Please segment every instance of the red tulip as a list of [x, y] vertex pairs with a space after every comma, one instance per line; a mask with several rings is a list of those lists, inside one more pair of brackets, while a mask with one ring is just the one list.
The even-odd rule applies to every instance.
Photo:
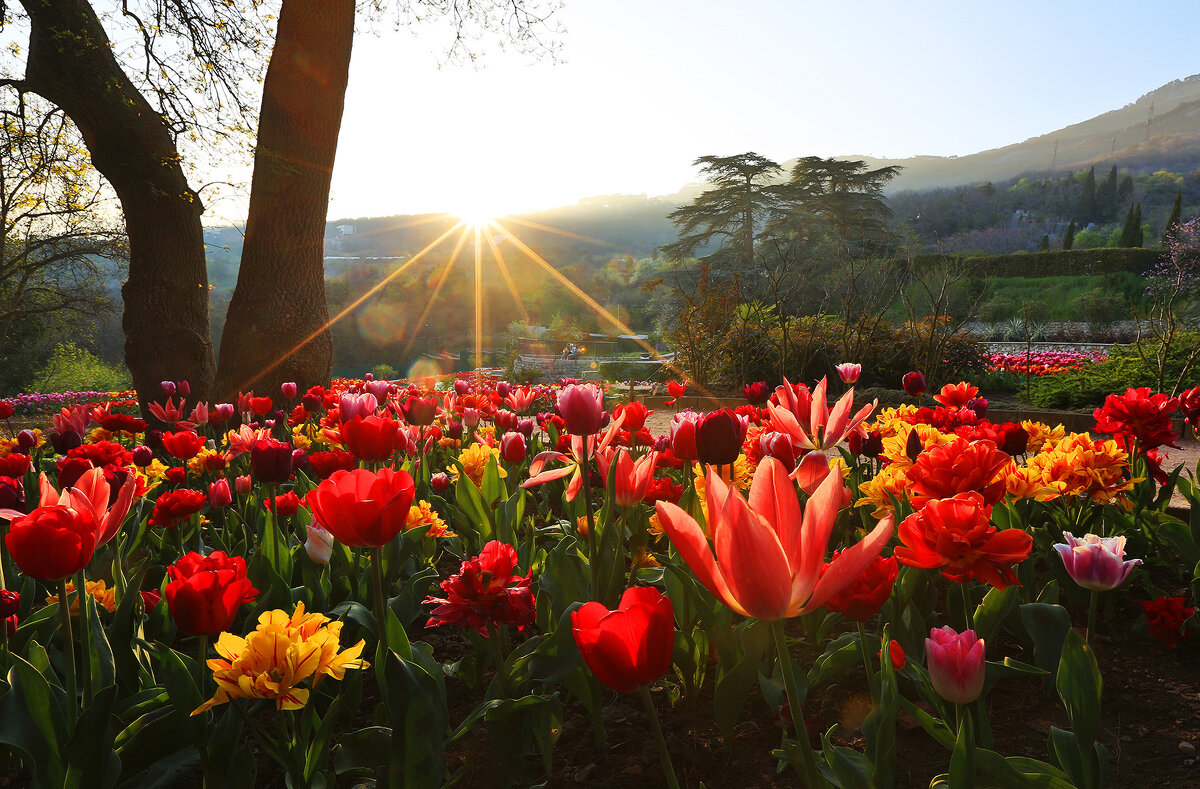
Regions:
[[14, 406], [7, 400], [0, 400], [0, 420], [7, 420], [14, 414]]
[[[890, 596], [899, 571], [897, 560], [893, 557], [876, 556], [864, 571], [825, 603], [827, 609], [837, 612], [850, 619], [865, 623], [875, 616]], [[835, 562], [840, 552], [835, 552], [832, 558]]]
[[743, 395], [750, 404], [757, 406], [762, 406], [766, 404], [771, 393], [770, 389], [764, 381], [760, 381], [748, 384], [743, 387]]
[[389, 460], [397, 450], [399, 424], [391, 418], [372, 415], [364, 417], [357, 416], [341, 425], [341, 433], [344, 443], [351, 452], [362, 461], [375, 462]]
[[624, 417], [622, 423], [622, 429], [635, 434], [644, 427], [646, 419], [655, 412], [649, 409], [641, 401], [634, 401], [629, 403], [618, 405], [614, 410], [614, 415], [618, 417]]
[[925, 393], [926, 389], [926, 384], [925, 379], [922, 373], [918, 371], [914, 371], [905, 374], [902, 379], [902, 386], [908, 395], [914, 397], [918, 397]]
[[148, 524], [154, 526], [161, 526], [169, 528], [177, 528], [181, 522], [202, 509], [207, 500], [206, 494], [190, 489], [180, 489], [164, 493], [157, 498]]
[[672, 399], [665, 401], [666, 406], [673, 405], [677, 400], [685, 395], [686, 391], [686, 381], [682, 382], [668, 381], [666, 385], [669, 395]]
[[406, 471], [395, 471], [384, 468], [377, 473], [363, 469], [336, 472], [307, 494], [305, 504], [313, 513], [314, 521], [334, 535], [337, 540], [350, 547], [377, 547], [386, 544], [402, 531], [415, 495], [415, 483]]
[[210, 506], [215, 507], [222, 507], [229, 506], [232, 502], [232, 494], [228, 479], [223, 477], [210, 484], [208, 501]]
[[278, 484], [286, 482], [291, 477], [293, 469], [292, 456], [292, 448], [290, 444], [270, 438], [259, 438], [251, 448], [251, 470], [254, 478], [261, 482]]
[[356, 460], [353, 453], [338, 449], [334, 449], [329, 451], [315, 452], [308, 456], [309, 466], [316, 475], [324, 480], [338, 470], [352, 470], [356, 465]]
[[424, 602], [439, 604], [430, 613], [427, 628], [448, 624], [474, 628], [486, 638], [493, 625], [510, 624], [520, 629], [533, 623], [536, 614], [534, 597], [530, 588], [532, 570], [524, 576], [516, 574], [518, 559], [515, 549], [510, 545], [493, 540], [486, 544], [478, 556], [463, 562], [459, 573], [440, 583], [446, 598], [427, 597]]
[[262, 416], [269, 412], [273, 405], [272, 398], [265, 396], [259, 397], [250, 397], [248, 401], [249, 408], [255, 415]]
[[246, 576], [246, 563], [242, 557], [230, 557], [221, 551], [216, 551], [206, 557], [194, 552], [186, 554], [166, 569], [170, 580], [165, 591], [169, 611], [179, 630], [183, 635], [216, 637], [231, 627], [240, 605], [254, 601], [258, 593]]
[[596, 459], [602, 476], [608, 480], [610, 467], [615, 457], [616, 467], [614, 477], [615, 489], [614, 494], [616, 503], [621, 506], [631, 506], [643, 500], [653, 477], [657, 459], [657, 453], [652, 451], [635, 461], [627, 450], [623, 447], [614, 451], [611, 447], [596, 453]]
[[851, 416], [854, 398], [854, 392], [852, 388], [839, 399], [831, 410], [827, 405], [827, 380], [823, 377], [811, 392], [804, 386], [792, 386], [785, 377], [783, 385], [777, 387], [773, 402], [767, 404], [776, 429], [789, 435], [801, 449], [818, 450], [836, 446], [855, 430], [870, 416], [878, 401], [865, 405]]
[[527, 454], [527, 448], [524, 436], [518, 432], [508, 432], [503, 435], [500, 442], [500, 455], [502, 459], [510, 463], [521, 463], [525, 458]]
[[673, 607], [670, 600], [653, 587], [632, 587], [625, 591], [616, 610], [610, 611], [597, 601], [587, 602], [571, 614], [574, 639], [585, 662], [599, 680], [617, 692], [629, 693], [664, 676], [670, 668], [674, 641]]
[[434, 398], [421, 398], [413, 396], [407, 398], [400, 406], [401, 412], [408, 423], [414, 425], [427, 426], [433, 424], [437, 414], [438, 400]]
[[22, 573], [37, 580], [56, 581], [70, 576], [86, 567], [95, 549], [98, 526], [90, 511], [59, 504], [51, 504], [36, 508], [30, 514], [13, 519], [5, 539], [5, 545]]
[[674, 415], [670, 428], [671, 451], [679, 460], [690, 461], [698, 460], [696, 441], [697, 429], [700, 415], [690, 411], [685, 411]]
[[724, 408], [705, 415], [699, 422], [696, 433], [696, 449], [697, 459], [704, 463], [715, 464], [732, 464], [741, 453], [742, 437], [741, 423], [730, 409]]
[[189, 460], [196, 456], [206, 443], [206, 439], [192, 431], [182, 431], [180, 432], [168, 432], [162, 437], [163, 445], [168, 453], [181, 460]]

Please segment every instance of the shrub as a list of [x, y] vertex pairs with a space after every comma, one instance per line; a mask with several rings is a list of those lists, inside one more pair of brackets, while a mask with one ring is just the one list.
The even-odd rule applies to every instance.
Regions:
[[85, 390], [106, 391], [123, 391], [132, 387], [132, 382], [127, 370], [122, 366], [109, 365], [89, 351], [70, 342], [58, 344], [49, 360], [31, 384], [31, 390], [38, 392], [61, 392]]
[[397, 370], [389, 364], [383, 363], [373, 366], [371, 372], [376, 380], [394, 380], [399, 377]]
[[[1124, 392], [1127, 388], [1146, 386], [1155, 389], [1157, 385], [1157, 369], [1152, 362], [1142, 361], [1134, 346], [1113, 346], [1108, 361], [1090, 364], [1078, 369], [1051, 376], [1038, 377], [1032, 381], [1030, 397], [1033, 405], [1045, 408], [1068, 409], [1090, 408], [1102, 405], [1107, 394]], [[1181, 335], [1179, 345], [1167, 362], [1167, 390], [1179, 379], [1186, 357], [1200, 340], [1200, 334]], [[1193, 371], [1184, 376], [1177, 391], [1200, 385], [1200, 372]]]

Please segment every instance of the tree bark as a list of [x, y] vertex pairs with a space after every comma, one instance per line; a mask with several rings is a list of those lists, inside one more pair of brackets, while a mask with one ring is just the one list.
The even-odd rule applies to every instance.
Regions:
[[216, 392], [224, 398], [253, 389], [274, 396], [281, 382], [295, 381], [302, 391], [315, 384], [328, 384], [332, 370], [332, 336], [329, 330], [323, 264], [323, 247], [330, 185], [347, 83], [354, 24], [354, 0], [283, 0], [276, 41], [265, 78], [247, 226], [239, 276], [222, 337]]
[[189, 187], [174, 140], [162, 118], [136, 90], [112, 54], [108, 38], [88, 0], [20, 0], [32, 23], [25, 79], [16, 83], [62, 108], [80, 130], [97, 170], [109, 181], [122, 204], [129, 241], [129, 277], [123, 287], [126, 362], [142, 405], [161, 396], [160, 380], [189, 380], [193, 398], [206, 399], [214, 376], [214, 362], [209, 332], [208, 287], [199, 196]]

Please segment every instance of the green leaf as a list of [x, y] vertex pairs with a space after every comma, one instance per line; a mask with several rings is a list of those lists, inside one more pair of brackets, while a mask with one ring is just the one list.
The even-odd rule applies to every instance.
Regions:
[[114, 719], [112, 714], [117, 692], [116, 684], [110, 684], [100, 691], [79, 718], [75, 731], [65, 750], [69, 758], [67, 776], [63, 786], [71, 787], [107, 789], [116, 785], [121, 773], [121, 760], [114, 750]]
[[1102, 678], [1093, 652], [1077, 631], [1072, 630], [1067, 635], [1063, 644], [1056, 682], [1056, 687], [1065, 707], [1076, 736], [1082, 744], [1096, 741], [1100, 718], [1102, 687]]
[[473, 547], [478, 550], [482, 545], [494, 537], [495, 527], [491, 510], [485, 503], [482, 494], [466, 474], [461, 465], [455, 460], [450, 461], [459, 468], [459, 476], [455, 486], [455, 495], [458, 506], [467, 518], [468, 524], [476, 533], [478, 544]]
[[441, 787], [445, 771], [444, 752], [448, 715], [444, 683], [440, 667], [424, 650], [412, 649], [413, 660], [405, 659], [393, 649], [384, 652], [387, 691], [384, 700], [393, 724], [391, 746], [393, 764], [400, 763], [404, 786], [416, 789]]
[[0, 742], [19, 749], [28, 755], [34, 787], [62, 787], [66, 777], [65, 747], [68, 735], [64, 715], [62, 693], [53, 688], [36, 668], [16, 654], [9, 654], [11, 666], [7, 676], [10, 689], [0, 700]]
[[863, 754], [850, 749], [832, 745], [828, 732], [823, 735], [823, 754], [826, 762], [837, 780], [838, 785], [844, 789], [877, 789], [873, 780], [871, 763]]
[[974, 612], [972, 620], [976, 634], [982, 640], [989, 641], [993, 639], [1002, 624], [1017, 601], [1018, 586], [1010, 585], [1003, 590], [992, 588], [985, 596]]
[[380, 726], [372, 726], [340, 736], [334, 749], [335, 772], [340, 775], [350, 772], [368, 772], [373, 773], [388, 763], [391, 746], [391, 729]]
[[866, 742], [866, 753], [871, 762], [874, 785], [880, 789], [890, 789], [894, 782], [894, 767], [897, 719], [899, 706], [896, 674], [889, 655], [890, 640], [885, 628], [881, 643], [880, 697], [876, 706], [864, 721], [863, 731]]
[[971, 787], [976, 785], [976, 752], [974, 727], [970, 713], [963, 715], [958, 730], [957, 738], [951, 756], [949, 775], [950, 787]]
[[824, 652], [814, 663], [807, 675], [807, 685], [812, 688], [819, 687], [836, 673], [850, 668], [861, 663], [860, 651], [857, 632], [850, 632], [842, 635], [829, 644]]
[[1038, 667], [1052, 674], [1057, 671], [1064, 641], [1071, 628], [1070, 615], [1062, 606], [1038, 602], [1019, 606], [1021, 620], [1035, 647], [1035, 662]]
[[116, 679], [114, 656], [104, 626], [99, 618], [96, 600], [91, 594], [85, 594], [84, 600], [90, 625], [91, 646], [84, 649], [83, 657], [90, 660], [93, 685], [99, 688], [105, 688], [115, 683]]

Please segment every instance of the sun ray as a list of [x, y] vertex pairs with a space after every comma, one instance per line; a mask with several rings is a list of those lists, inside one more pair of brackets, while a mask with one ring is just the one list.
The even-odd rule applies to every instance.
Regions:
[[500, 250], [493, 237], [488, 233], [487, 238], [488, 244], [503, 278], [514, 300], [524, 322], [529, 325], [530, 319], [522, 299]]
[[557, 234], [565, 237], [615, 249], [624, 252], [631, 251], [626, 248], [611, 242], [575, 233], [514, 216], [508, 216], [506, 220], [532, 228]]
[[254, 377], [239, 387], [239, 391], [248, 391], [253, 384], [300, 350], [306, 345], [343, 318], [384, 287], [392, 280], [424, 257], [461, 226], [463, 222], [459, 222], [402, 264], [346, 307], [276, 360], [259, 371]]
[[433, 291], [424, 308], [404, 349], [400, 355], [402, 359], [407, 358], [415, 342], [417, 336], [423, 327], [452, 269], [467, 239], [468, 228], [464, 226], [457, 242], [440, 274]]
[[[494, 226], [500, 230], [507, 238], [533, 261], [545, 270], [598, 315], [610, 322], [622, 332], [632, 338], [638, 344], [677, 375], [686, 380], [686, 373], [672, 361], [664, 359], [655, 348], [643, 340], [630, 328], [598, 303], [594, 299], [498, 222], [493, 222]], [[706, 398], [716, 400], [716, 398], [703, 387], [693, 382], [700, 394]]]

